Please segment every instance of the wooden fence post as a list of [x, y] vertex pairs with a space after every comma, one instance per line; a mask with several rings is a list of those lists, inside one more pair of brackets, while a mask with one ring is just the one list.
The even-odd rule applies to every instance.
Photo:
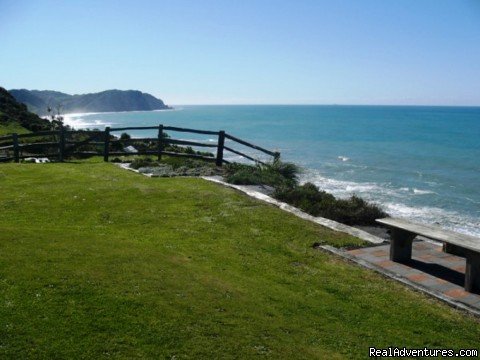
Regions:
[[110, 135], [110, 127], [107, 126], [105, 129], [104, 138], [105, 136], [104, 143], [104, 161], [107, 162], [108, 162], [109, 158], [109, 153]]
[[225, 137], [225, 131], [221, 130], [220, 132], [219, 130], [218, 143], [217, 150], [216, 165], [218, 166], [222, 166], [223, 162], [223, 156]]
[[275, 152], [274, 155], [274, 162], [276, 162], [280, 161], [280, 154], [279, 152]]
[[62, 162], [64, 161], [65, 141], [65, 129], [63, 125], [61, 125], [59, 131], [59, 161]]
[[19, 163], [19, 148], [18, 139], [18, 135], [19, 134], [15, 133], [13, 134], [12, 135], [13, 144], [14, 156], [14, 161], [17, 163]]
[[160, 161], [162, 156], [163, 148], [163, 125], [161, 124], [159, 125], [158, 134], [158, 161]]

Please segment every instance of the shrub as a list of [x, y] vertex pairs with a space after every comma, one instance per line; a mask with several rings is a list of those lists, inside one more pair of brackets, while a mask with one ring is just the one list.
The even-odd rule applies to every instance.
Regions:
[[141, 168], [142, 167], [147, 167], [158, 166], [158, 162], [157, 164], [152, 158], [144, 157], [146, 158], [137, 158], [133, 160], [130, 164], [130, 168], [137, 169]]
[[127, 133], [122, 133], [120, 136], [120, 140], [127, 140], [131, 139], [131, 136]]
[[276, 173], [278, 173], [284, 177], [287, 180], [291, 182], [296, 183], [298, 182], [298, 176], [301, 171], [300, 167], [293, 163], [286, 162], [282, 162], [279, 160], [275, 160], [272, 165], [269, 165], [269, 171]]
[[252, 167], [235, 167], [235, 169], [226, 169], [226, 181], [233, 184], [242, 185], [255, 185], [266, 184], [267, 182], [262, 175], [261, 171], [256, 168]]
[[165, 156], [163, 157], [162, 158], [161, 163], [170, 165], [175, 169], [176, 169], [180, 167], [185, 167], [190, 169], [195, 168], [201, 168], [205, 167], [216, 168], [216, 165], [213, 163], [198, 159], [194, 159], [179, 157], [175, 157]]
[[284, 163], [276, 160], [274, 163], [265, 165], [259, 165], [253, 166], [235, 163], [226, 165], [225, 168], [225, 177], [227, 182], [240, 185], [269, 185], [278, 188], [285, 188], [289, 189], [295, 187], [298, 182], [298, 173], [300, 172], [300, 168], [294, 164], [290, 163]]
[[314, 216], [320, 216], [349, 225], [376, 225], [375, 219], [388, 216], [383, 210], [376, 205], [368, 202], [354, 195], [348, 199], [336, 199], [333, 195], [320, 190], [315, 185], [307, 182], [306, 184], [292, 188], [277, 188], [274, 194], [275, 198], [288, 203]]

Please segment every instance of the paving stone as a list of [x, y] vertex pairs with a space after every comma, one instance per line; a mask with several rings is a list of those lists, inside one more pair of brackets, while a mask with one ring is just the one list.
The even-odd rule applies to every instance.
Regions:
[[445, 283], [447, 282], [442, 279], [438, 279], [434, 277], [430, 276], [426, 276], [428, 277], [424, 280], [420, 282], [420, 284], [428, 288], [432, 288], [432, 290], [434, 286], [440, 284], [438, 281], [439, 280], [443, 281], [443, 283]]
[[468, 296], [470, 294], [464, 290], [459, 288], [454, 288], [456, 289], [449, 290], [444, 292], [444, 295], [451, 297], [455, 299], [464, 298]]
[[432, 259], [433, 257], [433, 255], [431, 254], [426, 254], [418, 256], [413, 256], [414, 259], [426, 260], [428, 261]]
[[384, 260], [382, 259], [372, 255], [363, 255], [360, 257], [366, 261], [374, 263], [380, 261]]
[[449, 282], [442, 282], [444, 283], [440, 283], [431, 286], [432, 289], [443, 293], [448, 292], [448, 291], [458, 289], [458, 288], [456, 285]]
[[428, 248], [426, 244], [422, 242], [414, 242], [413, 244], [413, 248], [416, 250], [428, 250]]
[[401, 275], [405, 277], [411, 274], [412, 274], [412, 270], [406, 267], [399, 265], [396, 264], [390, 268], [389, 269], [389, 270], [394, 272], [399, 275]]
[[420, 282], [424, 281], [428, 279], [428, 275], [423, 273], [418, 273], [420, 274], [416, 274], [408, 275], [407, 278], [412, 281], [416, 282]]
[[395, 265], [395, 263], [393, 261], [389, 260], [382, 260], [384, 261], [377, 262], [376, 265], [381, 267], [384, 268], [389, 268]]
[[475, 306], [475, 308], [480, 301], [480, 296], [468, 293], [468, 295], [459, 299], [462, 302], [467, 304], [471, 306]]
[[351, 250], [347, 252], [349, 253], [356, 256], [361, 255], [365, 253], [365, 250], [363, 249], [353, 249], [355, 250]]
[[388, 251], [384, 250], [377, 250], [371, 253], [375, 256], [382, 257], [384, 257], [386, 256], [390, 253]]
[[480, 295], [468, 293], [463, 288], [465, 268], [465, 258], [442, 252], [442, 247], [428, 242], [415, 240], [413, 244], [412, 255], [412, 261], [405, 263], [399, 263], [389, 260], [390, 244], [384, 245], [376, 246], [348, 251], [349, 254], [361, 259], [374, 265], [386, 272], [407, 279], [432, 291], [440, 293], [448, 297], [453, 300], [462, 302], [467, 305], [474, 307], [480, 310]]
[[451, 255], [449, 254], [448, 256], [444, 257], [443, 258], [444, 261], [453, 262], [460, 260], [464, 261], [463, 259], [457, 256]]

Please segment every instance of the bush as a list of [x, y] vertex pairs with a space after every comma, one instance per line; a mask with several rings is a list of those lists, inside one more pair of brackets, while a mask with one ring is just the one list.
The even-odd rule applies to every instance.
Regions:
[[131, 136], [127, 133], [122, 133], [120, 136], [120, 140], [130, 140], [131, 138]]
[[267, 182], [262, 175], [262, 172], [256, 168], [250, 167], [238, 167], [236, 166], [234, 170], [227, 164], [228, 169], [226, 169], [226, 181], [233, 184], [242, 185], [254, 185], [267, 184]]
[[225, 177], [227, 182], [240, 185], [268, 185], [277, 188], [284, 188], [289, 189], [295, 187], [298, 182], [298, 173], [300, 172], [300, 168], [294, 164], [277, 161], [271, 164], [253, 166], [235, 163], [229, 164], [225, 166]]
[[319, 190], [314, 184], [307, 183], [303, 185], [288, 189], [286, 188], [277, 188], [273, 196], [279, 200], [286, 202], [314, 216], [320, 216], [349, 225], [376, 225], [375, 219], [388, 216], [383, 210], [376, 205], [368, 202], [354, 195], [348, 199], [337, 199], [331, 194]]
[[269, 168], [268, 170], [273, 173], [278, 173], [282, 176], [288, 181], [296, 184], [298, 181], [298, 176], [301, 171], [301, 170], [296, 164], [287, 162], [282, 162], [278, 160], [273, 162], [273, 164], [268, 166]]
[[206, 167], [213, 168], [217, 169], [215, 163], [202, 160], [198, 159], [193, 159], [181, 157], [177, 157], [163, 156], [161, 162], [162, 164], [166, 164], [170, 165], [175, 169], [181, 167], [185, 167], [191, 169], [201, 168]]
[[142, 167], [147, 167], [158, 166], [158, 163], [156, 162], [151, 158], [145, 157], [147, 158], [137, 158], [133, 160], [130, 164], [130, 168], [134, 169], [138, 169]]

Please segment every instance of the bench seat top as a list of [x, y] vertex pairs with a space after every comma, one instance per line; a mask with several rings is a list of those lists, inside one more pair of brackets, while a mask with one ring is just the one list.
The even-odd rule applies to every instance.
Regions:
[[404, 230], [408, 232], [417, 234], [432, 239], [439, 241], [444, 242], [477, 252], [480, 252], [480, 238], [443, 229], [437, 226], [424, 224], [420, 224], [412, 222], [411, 221], [399, 218], [384, 218], [382, 219], [376, 219], [377, 222], [392, 228], [396, 228]]

